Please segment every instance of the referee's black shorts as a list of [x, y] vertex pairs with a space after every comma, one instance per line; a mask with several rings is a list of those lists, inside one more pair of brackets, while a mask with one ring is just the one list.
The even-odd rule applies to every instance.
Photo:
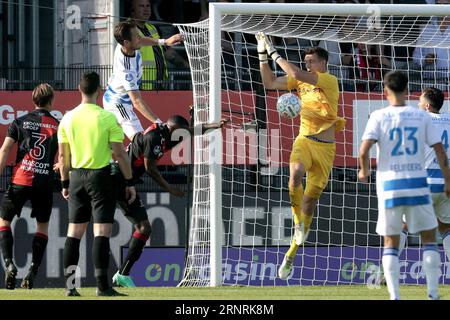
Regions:
[[53, 190], [50, 184], [46, 186], [42, 185], [40, 187], [34, 186], [25, 186], [13, 184], [10, 184], [4, 195], [1, 207], [0, 217], [4, 220], [11, 222], [16, 215], [20, 217], [24, 205], [29, 199], [31, 203], [31, 217], [36, 219], [38, 223], [47, 223], [49, 220], [51, 215], [53, 203]]
[[138, 194], [136, 194], [135, 200], [130, 204], [126, 198], [125, 188], [126, 189], [125, 183], [125, 179], [117, 167], [116, 170], [113, 170], [114, 174], [115, 184], [117, 195], [117, 203], [126, 218], [134, 225], [146, 220], [148, 220], [148, 217], [146, 209]]
[[94, 223], [113, 223], [116, 204], [116, 196], [110, 165], [100, 169], [72, 169], [70, 178], [69, 195], [69, 223], [85, 223], [90, 221], [92, 215]]

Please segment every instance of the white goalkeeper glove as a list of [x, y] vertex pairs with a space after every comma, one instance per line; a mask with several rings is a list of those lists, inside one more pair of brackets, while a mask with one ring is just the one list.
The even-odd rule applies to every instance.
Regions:
[[276, 50], [271, 42], [263, 32], [259, 32], [256, 36], [258, 41], [258, 50], [259, 52], [260, 42], [262, 46], [262, 44], [264, 44], [266, 51], [272, 59], [273, 61], [277, 62], [278, 59], [281, 58], [281, 57]]
[[264, 33], [260, 32], [258, 32], [255, 36], [257, 40], [257, 50], [259, 58], [260, 63], [266, 64], [268, 63], [268, 59], [266, 50], [265, 41], [264, 42], [265, 37]]

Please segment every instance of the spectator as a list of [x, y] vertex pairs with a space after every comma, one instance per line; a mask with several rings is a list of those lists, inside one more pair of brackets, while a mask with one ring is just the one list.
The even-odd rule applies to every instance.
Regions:
[[[339, 79], [343, 79], [343, 89], [346, 91], [355, 91], [354, 79], [363, 80], [356, 83], [356, 88], [358, 91], [377, 90], [381, 90], [382, 68], [390, 68], [392, 63], [385, 57], [391, 55], [387, 52], [387, 48], [375, 45], [369, 45], [362, 43], [357, 44], [342, 42], [342, 39], [348, 39], [348, 34], [365, 27], [367, 22], [359, 17], [348, 17], [341, 25], [337, 24], [334, 28], [330, 28], [324, 32], [323, 36], [332, 40], [321, 40], [318, 45], [324, 48], [330, 53], [329, 57], [330, 73], [336, 75]], [[343, 0], [342, 3], [356, 3], [352, 0]], [[341, 42], [333, 41], [333, 39], [341, 40]]]
[[413, 62], [417, 68], [423, 71], [422, 77], [426, 79], [447, 79], [448, 75], [450, 54], [450, 50], [446, 48], [426, 47], [427, 44], [438, 43], [447, 41], [447, 37], [449, 36], [450, 18], [448, 17], [441, 17], [432, 19], [424, 26], [420, 35], [416, 43], [417, 46], [413, 54]]
[[353, 67], [353, 72], [350, 73], [350, 78], [357, 79], [356, 86], [356, 91], [381, 91], [382, 88], [381, 83], [384, 72], [391, 68], [391, 62], [387, 57], [391, 55], [385, 52], [384, 46], [378, 45], [371, 45], [363, 43], [356, 43], [353, 47], [353, 53], [352, 55], [345, 53], [343, 57], [343, 64], [345, 64]]
[[[344, 91], [354, 91], [353, 82], [347, 81], [350, 79], [350, 75], [353, 68], [351, 67], [346, 67], [347, 64], [353, 66], [352, 55], [353, 57], [353, 47], [351, 43], [342, 42], [340, 39], [344, 39], [346, 35], [344, 31], [343, 32], [344, 27], [348, 27], [352, 24], [347, 21], [342, 24], [343, 25], [337, 24], [335, 26], [326, 30], [325, 31], [322, 36], [327, 39], [320, 40], [317, 44], [317, 46], [321, 47], [328, 51], [329, 55], [328, 66], [328, 71], [342, 81]], [[355, 3], [351, 0], [344, 0], [344, 3]]]
[[[135, 20], [137, 26], [141, 37], [153, 39], [151, 41], [145, 40], [140, 43], [143, 45], [151, 45], [149, 46], [141, 47], [140, 51], [141, 51], [144, 69], [141, 88], [144, 90], [160, 89], [164, 89], [164, 86], [159, 83], [162, 81], [168, 80], [168, 67], [166, 59], [178, 66], [188, 68], [189, 66], [188, 62], [184, 59], [172, 48], [165, 49], [162, 40], [156, 27], [148, 22], [152, 13], [150, 0], [129, 0], [128, 6], [130, 9], [130, 17]], [[177, 37], [181, 39], [181, 37], [178, 33], [167, 40]], [[153, 40], [158, 39], [158, 44], [154, 46]]]

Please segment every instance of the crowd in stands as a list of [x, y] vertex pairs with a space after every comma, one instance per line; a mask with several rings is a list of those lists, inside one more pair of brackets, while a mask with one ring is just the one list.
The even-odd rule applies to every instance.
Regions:
[[[305, 39], [273, 39], [277, 44], [287, 46], [286, 54], [290, 60], [301, 63], [302, 59], [301, 53], [303, 48], [314, 46], [319, 46], [328, 50], [330, 54], [329, 61], [329, 70], [342, 80], [343, 90], [355, 91], [380, 91], [382, 87], [381, 80], [386, 72], [393, 69], [403, 69], [410, 73], [411, 84], [429, 82], [446, 91], [447, 87], [450, 58], [449, 49], [432, 47], [428, 42], [431, 34], [435, 42], [444, 41], [448, 37], [450, 24], [450, 17], [434, 17], [430, 19], [417, 19], [412, 23], [406, 19], [398, 22], [408, 24], [416, 38], [410, 46], [372, 45], [357, 43], [336, 42], [328, 40], [312, 41]], [[151, 0], [152, 8], [152, 20], [173, 23], [190, 23], [203, 20], [208, 17], [208, 0], [181, 0], [165, 1]], [[374, 1], [340, 0], [307, 0], [307, 3], [410, 3], [427, 5], [432, 3], [441, 4], [449, 4], [450, 0]], [[233, 69], [234, 51], [232, 42], [227, 40], [227, 35], [224, 35], [223, 47], [225, 63], [230, 59], [230, 65]], [[168, 24], [169, 27], [162, 27], [163, 38], [177, 31]], [[279, 0], [267, 0], [258, 2], [297, 3], [301, 1]], [[186, 56], [183, 61], [168, 65], [172, 67], [185, 66]], [[184, 10], [170, 10], [175, 6], [182, 7]], [[234, 2], [232, 1], [220, 0], [214, 2]], [[249, 42], [254, 42], [254, 39], [244, 39]], [[336, 30], [330, 29], [326, 32], [336, 32]], [[255, 2], [253, 1], [238, 1], [242, 2]], [[299, 53], [297, 47], [301, 48]]]
[[[387, 40], [385, 45], [349, 42], [345, 39], [357, 39], [345, 33], [352, 27], [361, 34], [367, 23], [361, 23], [361, 17], [345, 20], [345, 28], [337, 23], [327, 28], [320, 39], [315, 41], [292, 37], [279, 38], [271, 37], [274, 44], [280, 48], [281, 54], [290, 61], [302, 65], [304, 49], [317, 45], [329, 51], [328, 70], [340, 79], [341, 90], [381, 92], [383, 75], [393, 69], [404, 69], [408, 74], [413, 91], [421, 91], [422, 87], [431, 85], [448, 92], [448, 75], [450, 68], [450, 49], [436, 46], [440, 43], [447, 43], [449, 37], [450, 17], [395, 17], [389, 21], [391, 29], [408, 30], [408, 43], [399, 44], [395, 38], [392, 44]], [[158, 39], [169, 39], [179, 32], [176, 23], [194, 23], [208, 18], [208, 5], [211, 0], [121, 0], [121, 18], [136, 20], [141, 35]], [[190, 69], [187, 53], [184, 45], [170, 46], [159, 44], [154, 46], [147, 46], [140, 48], [143, 58], [144, 72], [142, 90], [188, 90], [192, 88]], [[226, 74], [232, 79], [250, 79], [255, 69], [253, 64], [257, 64], [256, 41], [254, 35], [243, 33], [236, 39], [235, 34], [222, 32], [222, 51]], [[450, 0], [356, 0], [262, 0], [261, 3], [325, 3], [348, 4], [367, 3], [430, 4], [450, 4]], [[26, 73], [18, 66], [7, 71], [7, 76], [0, 76], [0, 88], [12, 90], [24, 90], [27, 83], [33, 85], [34, 71]], [[55, 75], [60, 70], [39, 70], [43, 78], [68, 79], [68, 77]], [[70, 80], [59, 81], [53, 84], [55, 88], [72, 90], [76, 88], [76, 83], [72, 84]], [[98, 66], [97, 71], [103, 79], [107, 79], [111, 70], [111, 65]], [[255, 0], [217, 0], [213, 2], [255, 2]], [[71, 78], [79, 80], [78, 69], [70, 69]], [[2, 78], [21, 80], [11, 81], [6, 86]], [[237, 66], [245, 75], [235, 75]], [[242, 43], [251, 43], [243, 51], [239, 51], [244, 47]], [[33, 79], [27, 82], [23, 81], [24, 77]], [[240, 46], [236, 41], [242, 38]], [[354, 28], [355, 23], [361, 24]]]

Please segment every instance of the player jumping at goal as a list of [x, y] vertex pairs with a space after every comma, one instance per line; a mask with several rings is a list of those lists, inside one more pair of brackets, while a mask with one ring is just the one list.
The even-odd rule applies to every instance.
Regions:
[[412, 233], [420, 232], [421, 239], [423, 244], [423, 268], [425, 272], [429, 299], [439, 299], [438, 291], [441, 263], [437, 247], [435, 235], [437, 222], [430, 198], [430, 190], [427, 183], [427, 172], [424, 165], [425, 161], [425, 146], [433, 147], [444, 181], [443, 192], [450, 197], [450, 173], [447, 156], [441, 141], [441, 136], [428, 113], [405, 104], [408, 81], [407, 76], [398, 71], [391, 71], [384, 78], [384, 92], [390, 105], [371, 114], [362, 138], [359, 157], [361, 168], [357, 177], [362, 181], [366, 181], [370, 174], [369, 163], [369, 151], [373, 144], [377, 143], [377, 175], [378, 219], [376, 232], [384, 237], [384, 247], [382, 261], [386, 282], [391, 299], [396, 300], [400, 299], [399, 288], [399, 277], [400, 269], [398, 255], [399, 242], [402, 228], [403, 215], [409, 228]]
[[[172, 141], [172, 133], [178, 129], [182, 129], [193, 131], [189, 126], [189, 122], [183, 117], [178, 115], [174, 115], [164, 124], [154, 124], [144, 131], [136, 134], [134, 140], [129, 145], [127, 151], [130, 158], [133, 176], [136, 183], [146, 171], [165, 191], [175, 196], [180, 197], [184, 196], [184, 192], [170, 185], [163, 177], [157, 167], [157, 163], [165, 153], [169, 151], [181, 141]], [[118, 199], [118, 203], [125, 216], [133, 225], [135, 230], [131, 238], [127, 255], [122, 265], [113, 277], [113, 284], [124, 287], [135, 287], [134, 281], [129, 274], [135, 262], [139, 260], [143, 249], [151, 234], [151, 225], [148, 218], [146, 209], [138, 195], [132, 203], [128, 203], [125, 196], [124, 189], [125, 179], [118, 169], [117, 164], [113, 164], [115, 180], [119, 191]], [[202, 125], [202, 130], [221, 128], [227, 121], [223, 118], [219, 123], [205, 124]]]
[[[158, 44], [158, 40], [153, 39], [146, 37], [142, 39], [139, 35], [138, 30], [134, 22], [126, 21], [118, 24], [114, 30], [114, 36], [118, 44], [115, 50], [114, 57], [113, 73], [108, 82], [107, 88], [103, 97], [103, 107], [110, 112], [114, 113], [126, 136], [131, 140], [136, 133], [144, 131], [140, 121], [134, 111], [135, 107], [143, 116], [152, 122], [157, 122], [161, 123], [161, 121], [148, 106], [143, 99], [139, 90], [143, 72], [142, 57], [139, 50], [142, 45], [154, 45]], [[173, 46], [181, 41], [181, 36], [176, 35], [164, 40], [165, 45]]]
[[[159, 124], [155, 123], [143, 132], [137, 133], [127, 149], [131, 162], [133, 178], [136, 182], [146, 172], [166, 191], [175, 196], [181, 197], [185, 194], [180, 190], [171, 186], [162, 176], [157, 167], [156, 162], [163, 156], [165, 152], [171, 149], [174, 145], [171, 144], [171, 133], [177, 129], [187, 128], [189, 124], [187, 120], [180, 116], [173, 116], [164, 124]], [[151, 234], [151, 226], [148, 218], [146, 209], [138, 195], [132, 203], [127, 202], [124, 191], [125, 179], [118, 169], [118, 165], [114, 163], [113, 170], [118, 192], [118, 203], [125, 216], [133, 225], [135, 230], [130, 241], [128, 253], [122, 265], [113, 277], [113, 284], [124, 287], [136, 287], [129, 274], [134, 264], [139, 258], [145, 245]]]
[[[337, 78], [327, 72], [328, 52], [324, 49], [317, 47], [307, 49], [305, 53], [305, 59], [307, 71], [302, 70], [280, 56], [270, 41], [263, 32], [259, 32], [256, 36], [263, 84], [266, 89], [281, 90], [292, 90], [296, 89], [302, 102], [300, 131], [293, 145], [290, 157], [290, 168], [289, 193], [294, 221], [294, 238], [278, 272], [280, 278], [287, 279], [291, 273], [295, 256], [299, 246], [303, 244], [307, 239], [318, 199], [328, 182], [335, 156], [335, 132], [343, 130], [346, 120], [337, 116], [337, 110], [339, 91]], [[275, 61], [286, 74], [285, 76], [277, 77], [268, 65], [268, 55]], [[304, 192], [302, 182], [306, 172], [306, 186]]]

